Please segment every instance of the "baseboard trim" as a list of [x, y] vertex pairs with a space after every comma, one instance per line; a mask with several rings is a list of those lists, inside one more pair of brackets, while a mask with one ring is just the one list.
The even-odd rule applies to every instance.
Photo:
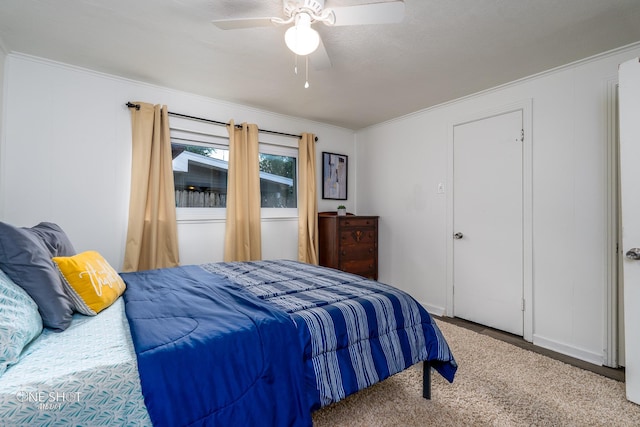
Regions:
[[[604, 366], [598, 361], [593, 360], [598, 358], [591, 352], [586, 352], [583, 350], [561, 344], [549, 339], [538, 337], [538, 341], [542, 341], [546, 347], [529, 342], [518, 336], [459, 318], [447, 317], [438, 317], [437, 320], [450, 323], [499, 340], [523, 349], [537, 353], [568, 364], [621, 382], [625, 382], [625, 372], [624, 368], [613, 368]], [[586, 354], [588, 356], [579, 358], [565, 353], [578, 353], [583, 356]], [[562, 349], [559, 351], [554, 349]]]
[[602, 354], [598, 354], [590, 351], [568, 345], [534, 334], [533, 339], [533, 344], [574, 358], [600, 366], [604, 366], [604, 358]]
[[441, 317], [444, 316], [446, 311], [444, 307], [438, 306], [433, 305], [422, 302], [419, 302], [430, 314]]

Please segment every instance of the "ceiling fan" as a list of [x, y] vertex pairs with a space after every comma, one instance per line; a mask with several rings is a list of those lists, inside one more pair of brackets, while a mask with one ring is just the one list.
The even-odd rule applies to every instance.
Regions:
[[277, 26], [293, 24], [285, 33], [285, 41], [288, 47], [298, 56], [306, 56], [313, 53], [314, 68], [319, 69], [329, 68], [331, 63], [318, 33], [310, 25], [320, 22], [328, 26], [340, 26], [396, 23], [401, 22], [404, 17], [404, 1], [399, 0], [338, 7], [325, 7], [325, 0], [283, 0], [283, 11], [284, 17], [265, 17], [215, 20], [211, 22], [219, 28], [225, 30], [230, 30], [270, 26]]

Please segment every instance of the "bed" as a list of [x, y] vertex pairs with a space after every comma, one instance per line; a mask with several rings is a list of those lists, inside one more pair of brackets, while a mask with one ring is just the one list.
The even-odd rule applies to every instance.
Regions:
[[311, 413], [422, 361], [452, 382], [458, 367], [443, 336], [429, 314], [412, 297], [390, 286], [340, 271], [288, 260], [233, 263], [215, 263], [120, 274], [127, 286], [124, 294], [94, 316], [76, 313], [62, 334], [45, 327], [0, 377], [0, 419], [9, 425], [292, 425], [311, 425]]
[[151, 422], [142, 397], [135, 354], [124, 309], [124, 300], [120, 298], [112, 305], [93, 318], [76, 313], [69, 328], [61, 334], [45, 328], [40, 336], [25, 349], [18, 362], [7, 369], [0, 379], [0, 424], [10, 426], [150, 426]]

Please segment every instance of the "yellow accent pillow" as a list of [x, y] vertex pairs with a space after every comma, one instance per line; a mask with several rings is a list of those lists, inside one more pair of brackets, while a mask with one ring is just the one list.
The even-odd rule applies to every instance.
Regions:
[[86, 315], [95, 315], [112, 304], [126, 289], [126, 285], [120, 276], [97, 251], [87, 251], [76, 255], [68, 257], [54, 257], [53, 261], [62, 275], [66, 290], [71, 298], [77, 311]]

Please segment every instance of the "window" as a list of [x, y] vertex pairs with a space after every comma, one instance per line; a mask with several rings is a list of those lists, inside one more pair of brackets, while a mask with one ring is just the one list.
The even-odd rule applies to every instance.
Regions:
[[297, 208], [297, 184], [296, 180], [297, 168], [297, 161], [296, 157], [285, 155], [269, 154], [261, 152], [259, 154], [260, 180], [261, 202], [261, 208]]
[[172, 152], [176, 207], [181, 208], [226, 208], [228, 157], [229, 149], [212, 146], [196, 145], [189, 145], [178, 143], [172, 143]]
[[[170, 124], [177, 216], [179, 221], [203, 221], [224, 219], [226, 215], [228, 164], [229, 157], [228, 136], [226, 128], [211, 123], [171, 116]], [[293, 138], [260, 133], [259, 157], [262, 218], [294, 218], [298, 215], [297, 206], [298, 141]]]
[[[212, 146], [190, 145], [178, 143], [172, 143], [173, 170], [177, 207], [216, 208], [222, 208], [226, 207], [229, 149]], [[285, 154], [280, 150], [262, 146], [259, 155], [261, 202], [261, 208], [297, 208], [297, 190], [296, 186], [297, 158], [291, 155]]]

